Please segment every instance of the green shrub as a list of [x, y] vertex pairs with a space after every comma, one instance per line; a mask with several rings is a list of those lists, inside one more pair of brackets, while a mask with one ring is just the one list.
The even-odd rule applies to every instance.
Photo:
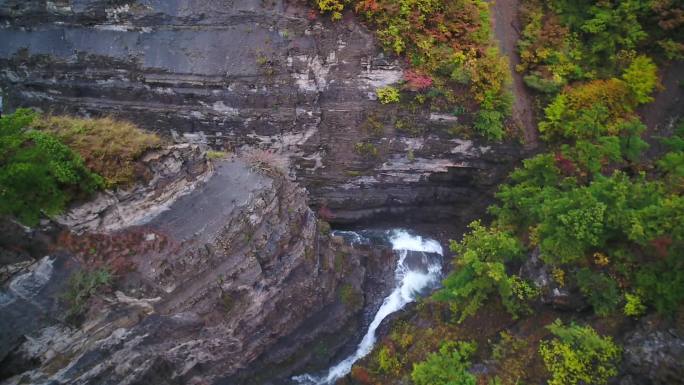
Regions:
[[658, 74], [657, 67], [649, 57], [641, 55], [635, 58], [623, 74], [623, 79], [631, 90], [634, 97], [637, 103], [640, 104], [648, 103], [654, 100], [650, 95], [655, 89], [658, 84]]
[[223, 151], [215, 151], [209, 150], [211, 151], [207, 151], [207, 158], [215, 160], [225, 159], [228, 155], [228, 153]]
[[546, 79], [542, 77], [538, 74], [532, 74], [524, 76], [524, 83], [529, 87], [537, 91], [544, 93], [550, 94], [554, 94], [560, 91], [564, 84], [562, 82], [551, 80]]
[[411, 324], [401, 321], [394, 324], [390, 336], [391, 340], [402, 349], [406, 350], [411, 347], [414, 343], [414, 331]]
[[668, 60], [677, 60], [679, 61], [684, 60], [684, 45], [680, 42], [675, 41], [672, 39], [668, 38], [662, 40], [657, 43], [663, 51], [665, 56]]
[[388, 374], [392, 374], [397, 375], [401, 368], [400, 362], [398, 360], [395, 354], [394, 355], [386, 345], [379, 350], [377, 360], [380, 371]]
[[518, 338], [505, 331], [500, 333], [501, 340], [492, 346], [492, 357], [496, 362], [497, 370], [496, 372], [498, 380], [497, 384], [502, 385], [514, 385], [519, 384], [521, 380], [525, 375], [527, 371], [527, 365], [534, 354], [534, 350], [528, 348], [528, 343], [524, 339]]
[[452, 241], [450, 249], [458, 255], [455, 261], [457, 269], [446, 278], [443, 283], [444, 287], [434, 295], [437, 300], [448, 301], [454, 309], [460, 313], [459, 322], [463, 321], [467, 316], [474, 315], [491, 293], [498, 293], [507, 309], [514, 315], [518, 313], [524, 308], [523, 304], [535, 294], [534, 290], [517, 276], [510, 276], [506, 274], [505, 262], [520, 258], [524, 254], [519, 241], [509, 233], [492, 228], [485, 228], [477, 221], [469, 225], [471, 231], [465, 235], [460, 243]]
[[619, 303], [620, 299], [620, 293], [616, 282], [612, 279], [604, 274], [592, 271], [586, 268], [582, 268], [576, 274], [576, 278], [582, 294], [587, 297], [589, 302], [592, 306], [596, 314], [603, 316], [607, 315], [614, 311]]
[[331, 19], [335, 21], [341, 19], [342, 15], [342, 11], [344, 10], [344, 6], [346, 1], [342, 0], [315, 0], [315, 2], [320, 11], [325, 12], [331, 12]]
[[354, 148], [357, 153], [365, 157], [378, 157], [379, 153], [379, 151], [377, 147], [372, 143], [368, 142], [358, 142], [360, 143], [356, 143]]
[[390, 86], [377, 89], [376, 91], [378, 98], [382, 104], [397, 103], [400, 101], [400, 97], [399, 90]]
[[628, 316], [637, 317], [642, 315], [645, 313], [646, 309], [645, 305], [643, 304], [641, 296], [638, 294], [634, 294], [626, 293], [625, 295], [626, 303], [624, 307], [624, 314]]
[[357, 291], [351, 284], [345, 284], [340, 287], [339, 291], [338, 296], [341, 302], [345, 305], [351, 308], [355, 308], [361, 305], [363, 301], [362, 294]]
[[621, 350], [609, 337], [601, 337], [589, 326], [584, 327], [573, 324], [565, 327], [559, 319], [547, 327], [556, 338], [550, 341], [543, 341], [540, 345], [539, 350], [545, 365], [551, 376], [548, 385], [575, 385], [582, 384], [603, 385], [607, 383], [609, 379], [617, 374], [617, 366], [620, 362]]
[[[512, 96], [506, 89], [502, 89], [496, 92], [492, 89], [484, 87], [480, 101], [480, 109], [477, 113], [474, 120], [474, 127], [477, 132], [489, 139], [501, 140], [505, 133], [504, 121], [506, 116], [510, 115], [512, 107]], [[503, 85], [498, 86], [503, 87]]]
[[416, 385], [476, 385], [476, 377], [468, 371], [471, 364], [469, 359], [476, 349], [475, 343], [461, 342], [450, 342], [443, 343], [438, 352], [430, 354], [425, 361], [414, 364], [411, 376], [412, 381]]
[[360, 127], [364, 131], [375, 137], [381, 137], [384, 132], [384, 125], [379, 117], [374, 113], [370, 113]]
[[501, 112], [494, 110], [482, 109], [477, 112], [473, 125], [476, 131], [488, 139], [501, 140], [505, 133], [505, 128], [503, 122], [505, 117]]
[[323, 220], [319, 220], [318, 223], [318, 230], [320, 235], [323, 236], [327, 236], [331, 234], [332, 230], [331, 226], [329, 222]]
[[89, 301], [92, 296], [100, 292], [112, 283], [112, 276], [108, 269], [104, 268], [100, 268], [92, 271], [82, 270], [75, 273], [70, 277], [67, 290], [63, 296], [69, 307], [67, 314], [67, 319], [71, 322], [77, 322], [87, 310], [87, 306]]
[[27, 129], [39, 116], [30, 110], [21, 109], [0, 119], [0, 213], [12, 215], [27, 225], [32, 226], [38, 223], [42, 213], [51, 216], [61, 213], [68, 204], [75, 199], [85, 197], [104, 185], [102, 178], [87, 169], [81, 157], [50, 133]]
[[638, 290], [643, 294], [643, 298], [659, 312], [668, 315], [673, 315], [684, 302], [684, 262], [681, 257], [682, 249], [676, 251], [680, 254], [673, 253], [664, 261], [647, 265], [643, 267], [638, 271], [635, 279]]

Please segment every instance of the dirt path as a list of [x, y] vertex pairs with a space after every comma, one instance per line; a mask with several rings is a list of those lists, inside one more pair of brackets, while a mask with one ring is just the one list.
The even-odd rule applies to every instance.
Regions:
[[492, 0], [492, 22], [495, 36], [499, 42], [500, 49], [504, 55], [508, 56], [513, 80], [512, 89], [514, 96], [513, 117], [515, 121], [523, 130], [525, 144], [525, 148], [530, 150], [536, 148], [539, 144], [539, 135], [536, 126], [532, 99], [528, 91], [525, 87], [522, 76], [515, 69], [516, 65], [520, 63], [520, 59], [517, 53], [516, 45], [520, 35], [521, 28], [517, 14], [520, 4], [520, 0]]

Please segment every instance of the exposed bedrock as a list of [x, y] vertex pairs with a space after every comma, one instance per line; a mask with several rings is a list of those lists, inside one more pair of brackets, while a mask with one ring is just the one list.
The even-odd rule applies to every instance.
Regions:
[[[238, 159], [220, 161], [212, 166], [195, 146], [187, 145], [158, 150], [146, 156], [148, 168], [155, 171], [146, 183], [105, 196], [73, 208], [67, 214], [71, 228], [56, 238], [48, 255], [22, 272], [15, 272], [0, 293], [0, 311], [4, 315], [0, 324], [0, 380], [7, 384], [222, 384], [243, 383], [260, 375], [262, 379], [283, 378], [313, 361], [307, 354], [296, 356], [315, 341], [328, 340], [326, 361], [360, 325], [364, 306], [384, 294], [387, 275], [391, 276], [394, 262], [392, 253], [350, 246], [329, 235], [329, 227], [321, 223], [307, 204], [305, 190], [286, 178], [263, 176]], [[89, 302], [82, 326], [76, 327], [65, 321], [67, 303], [63, 296], [70, 274], [81, 268], [93, 269], [104, 264], [118, 274], [112, 291], [96, 293]], [[132, 205], [149, 214], [137, 217], [113, 212]], [[107, 207], [107, 197], [120, 198], [120, 202]]]
[[[350, 15], [336, 24], [321, 16], [312, 19], [304, 2], [248, 0], [122, 0], [0, 1], [0, 82], [7, 109], [30, 105], [47, 111], [95, 115], [109, 114], [133, 120], [144, 127], [187, 140], [204, 141], [214, 146], [233, 148], [256, 146], [278, 150], [289, 156], [298, 180], [310, 191], [313, 206], [330, 209], [330, 221], [346, 225], [400, 218], [406, 221], [440, 221], [458, 214], [459, 221], [466, 222], [485, 206], [492, 188], [522, 156], [520, 146], [513, 144], [486, 144], [447, 133], [460, 119], [449, 113], [432, 113], [427, 105], [411, 111], [404, 105], [383, 105], [376, 101], [375, 89], [401, 80], [403, 62], [385, 56], [376, 45], [372, 33]], [[359, 142], [369, 143], [362, 152], [355, 147]]]
[[674, 324], [674, 328], [666, 325], [645, 318], [634, 329], [624, 337], [624, 357], [619, 385], [630, 385], [637, 384], [660, 385], [681, 383], [684, 375], [684, 362], [681, 357], [684, 357], [684, 331], [681, 324]]

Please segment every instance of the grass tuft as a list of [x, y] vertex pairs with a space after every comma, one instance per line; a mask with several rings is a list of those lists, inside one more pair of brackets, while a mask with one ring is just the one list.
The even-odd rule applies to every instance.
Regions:
[[33, 128], [49, 132], [56, 136], [62, 142], [81, 155], [87, 167], [103, 177], [107, 188], [130, 185], [137, 180], [136, 162], [146, 151], [158, 148], [162, 145], [162, 139], [155, 134], [148, 133], [129, 122], [117, 120], [110, 118], [87, 119], [65, 116], [51, 116], [36, 120], [33, 124]]

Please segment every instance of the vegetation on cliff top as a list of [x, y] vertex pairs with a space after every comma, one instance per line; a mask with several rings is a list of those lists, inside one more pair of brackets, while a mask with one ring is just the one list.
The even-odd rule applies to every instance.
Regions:
[[89, 194], [103, 186], [102, 178], [88, 169], [81, 157], [52, 135], [44, 132], [27, 129], [38, 116], [30, 110], [19, 110], [14, 114], [0, 118], [0, 213], [12, 215], [27, 225], [37, 225], [42, 213], [51, 216], [60, 213], [70, 201]]
[[125, 121], [117, 120], [108, 117], [96, 119], [85, 119], [67, 116], [48, 116], [33, 121], [32, 128], [53, 134], [58, 139], [79, 154], [84, 160], [87, 167], [103, 177], [107, 188], [130, 185], [139, 177], [140, 170], [136, 171], [137, 160], [148, 150], [161, 147], [162, 142], [159, 136], [143, 131], [133, 124]]
[[49, 217], [59, 214], [73, 201], [85, 198], [98, 189], [129, 185], [142, 175], [136, 171], [136, 161], [147, 150], [158, 147], [161, 142], [158, 136], [145, 133], [130, 123], [116, 121], [109, 118], [99, 119], [83, 119], [68, 117], [43, 117], [29, 109], [21, 109], [0, 119], [0, 213], [13, 216], [26, 225], [36, 225], [43, 214]]

